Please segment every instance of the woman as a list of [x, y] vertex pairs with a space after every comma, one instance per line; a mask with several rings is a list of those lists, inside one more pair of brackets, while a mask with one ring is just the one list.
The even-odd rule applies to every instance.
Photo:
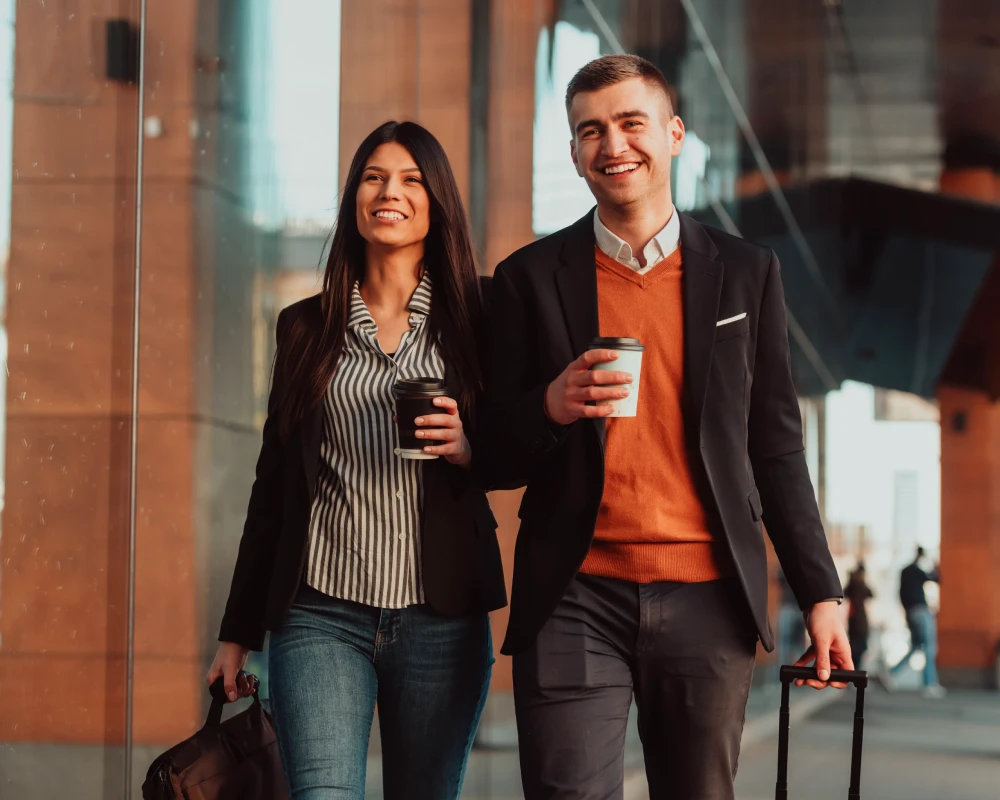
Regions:
[[[369, 735], [377, 701], [380, 724], [385, 798], [458, 798], [468, 755], [483, 706], [493, 659], [487, 612], [506, 604], [495, 520], [473, 471], [475, 417], [482, 383], [478, 352], [481, 300], [467, 220], [447, 157], [437, 140], [418, 124], [389, 122], [376, 129], [360, 146], [350, 168], [320, 294], [285, 309], [279, 317], [273, 386], [248, 513], [220, 636], [221, 646], [206, 679], [222, 676], [230, 699], [237, 697], [235, 677], [251, 649], [260, 650], [269, 629], [269, 689], [284, 767], [293, 799], [363, 798]], [[440, 413], [415, 419], [433, 460], [406, 460], [399, 455], [393, 412], [393, 387], [399, 379], [444, 378], [449, 396], [434, 399]]]

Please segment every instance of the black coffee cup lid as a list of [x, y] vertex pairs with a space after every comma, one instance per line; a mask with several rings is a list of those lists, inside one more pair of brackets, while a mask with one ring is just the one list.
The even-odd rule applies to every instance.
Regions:
[[439, 379], [422, 377], [411, 379], [402, 379], [396, 382], [393, 389], [395, 396], [433, 397], [446, 395], [447, 391], [444, 381]]
[[637, 338], [623, 337], [595, 337], [588, 347], [588, 350], [601, 349], [644, 351], [644, 347]]

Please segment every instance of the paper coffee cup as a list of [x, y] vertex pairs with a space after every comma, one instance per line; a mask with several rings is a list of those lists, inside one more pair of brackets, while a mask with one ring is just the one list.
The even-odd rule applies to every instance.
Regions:
[[592, 370], [605, 370], [630, 373], [633, 377], [633, 383], [622, 385], [630, 390], [627, 397], [609, 401], [603, 401], [602, 405], [609, 402], [615, 408], [609, 417], [635, 417], [637, 413], [637, 406], [639, 394], [642, 358], [644, 347], [637, 338], [607, 337], [600, 337], [593, 340], [587, 350], [603, 349], [615, 351], [618, 357], [616, 361], [604, 362], [593, 365]]
[[397, 381], [393, 389], [395, 401], [395, 411], [398, 440], [397, 454], [404, 459], [415, 460], [433, 460], [439, 456], [424, 452], [423, 447], [443, 444], [442, 442], [418, 438], [416, 434], [418, 427], [414, 421], [418, 417], [441, 413], [440, 409], [433, 404], [433, 398], [447, 396], [447, 390], [443, 381], [432, 378], [417, 378]]

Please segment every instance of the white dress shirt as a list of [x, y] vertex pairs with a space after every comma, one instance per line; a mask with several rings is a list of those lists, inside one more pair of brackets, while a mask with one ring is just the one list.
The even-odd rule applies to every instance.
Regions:
[[679, 247], [680, 231], [678, 211], [674, 208], [666, 225], [649, 242], [642, 251], [647, 265], [643, 268], [634, 256], [630, 245], [606, 227], [600, 219], [597, 208], [594, 212], [594, 229], [597, 245], [606, 255], [635, 270], [640, 274], [644, 274], [665, 258], [670, 255]]

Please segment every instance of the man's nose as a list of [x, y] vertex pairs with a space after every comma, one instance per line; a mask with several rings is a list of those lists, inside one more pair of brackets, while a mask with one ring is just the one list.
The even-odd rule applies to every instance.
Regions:
[[602, 147], [602, 155], [610, 158], [617, 157], [629, 149], [627, 138], [624, 133], [613, 128], [608, 130], [603, 138]]

